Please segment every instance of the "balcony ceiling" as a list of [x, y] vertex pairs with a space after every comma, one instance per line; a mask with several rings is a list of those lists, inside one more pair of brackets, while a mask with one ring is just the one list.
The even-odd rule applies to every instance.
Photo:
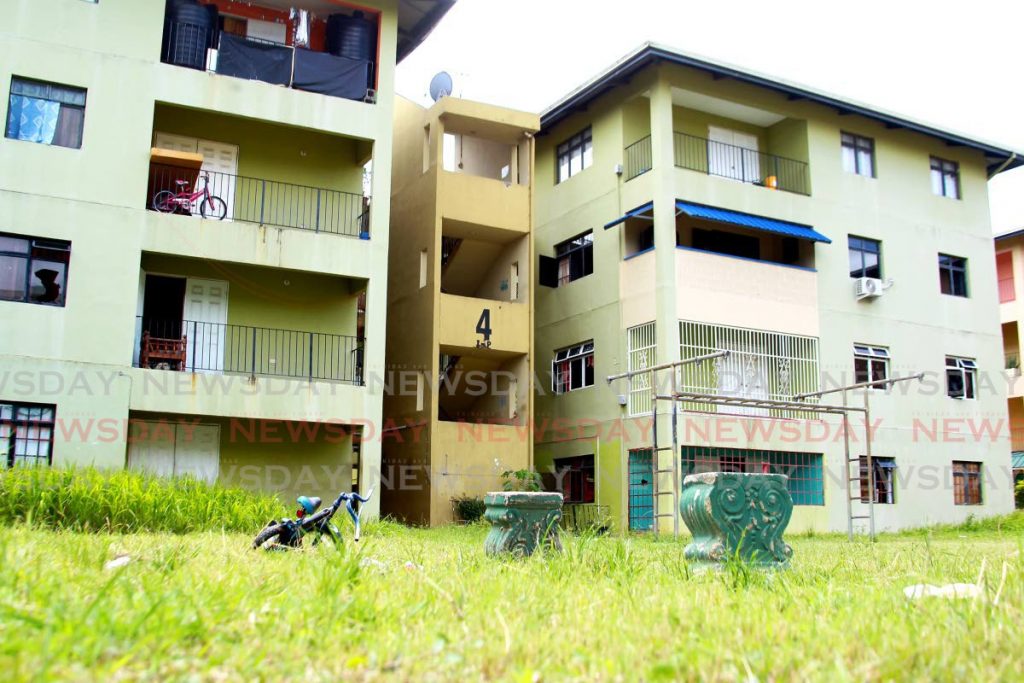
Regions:
[[723, 99], [683, 89], [672, 88], [672, 99], [674, 105], [708, 113], [730, 119], [747, 123], [761, 127], [768, 127], [783, 120], [785, 116], [764, 110]]

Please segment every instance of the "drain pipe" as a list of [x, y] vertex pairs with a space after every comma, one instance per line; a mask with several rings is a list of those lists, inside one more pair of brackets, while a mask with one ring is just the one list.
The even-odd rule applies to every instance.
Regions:
[[1012, 163], [1016, 160], [1017, 156], [1016, 152], [1010, 152], [1010, 156], [993, 172], [988, 175], [986, 179], [990, 180], [997, 175], [1003, 171]]

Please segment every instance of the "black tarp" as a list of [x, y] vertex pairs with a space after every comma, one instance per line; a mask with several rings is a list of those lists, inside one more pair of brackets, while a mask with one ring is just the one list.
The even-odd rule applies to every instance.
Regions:
[[361, 100], [365, 97], [371, 62], [364, 60], [358, 60], [302, 49], [296, 49], [293, 88], [349, 99]]
[[222, 31], [217, 59], [217, 73], [241, 78], [288, 86], [291, 80], [292, 62], [292, 48], [285, 46], [253, 41]]

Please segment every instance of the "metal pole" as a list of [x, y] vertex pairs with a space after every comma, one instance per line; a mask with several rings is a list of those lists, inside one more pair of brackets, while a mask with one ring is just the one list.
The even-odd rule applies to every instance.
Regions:
[[[843, 415], [844, 441], [844, 458], [843, 467], [844, 477], [843, 477], [845, 492], [847, 512], [848, 540], [853, 541], [854, 534], [853, 527], [853, 516], [852, 495], [850, 491], [850, 474], [849, 469], [851, 462], [850, 455], [849, 424], [849, 414], [844, 411]], [[847, 407], [847, 392], [843, 390], [842, 395], [843, 408]]]
[[661, 364], [642, 369], [607, 376], [605, 380], [609, 383], [617, 380], [634, 376], [638, 374], [651, 373], [665, 369], [677, 367], [684, 365], [725, 356], [729, 355], [730, 351], [717, 351], [715, 352], [679, 361], [675, 361]]
[[264, 225], [265, 206], [266, 194], [266, 180], [262, 178], [261, 182], [260, 205], [260, 215], [259, 224]]
[[[674, 538], [678, 538], [680, 530], [679, 525], [680, 513], [678, 509], [678, 504], [680, 492], [680, 451], [678, 442], [677, 407], [675, 398], [672, 399], [671, 406], [672, 413], [671, 418], [671, 437], [672, 449], [671, 453], [673, 494], [671, 498], [673, 508], [672, 512]], [[677, 368], [672, 368], [671, 388], [673, 397], [677, 392]]]
[[252, 328], [252, 351], [251, 374], [251, 379], [255, 380], [255, 375], [257, 347], [257, 340], [256, 336], [257, 330], [256, 328]]
[[658, 401], [654, 369], [650, 373], [650, 379], [652, 422], [652, 472], [652, 523], [654, 536], [659, 534], [659, 509], [660, 503], [659, 468], [659, 455], [657, 413]]
[[923, 379], [925, 373], [918, 373], [910, 376], [863, 382], [857, 383], [841, 387], [814, 392], [794, 395], [792, 400], [799, 400], [807, 398], [816, 397], [839, 392], [845, 392], [849, 390], [890, 385], [900, 382], [918, 379]]
[[873, 465], [870, 409], [869, 402], [869, 392], [864, 391], [864, 411], [866, 442], [866, 457], [868, 473], [869, 536], [871, 541], [875, 541], [874, 496], [875, 498], [875, 481]]

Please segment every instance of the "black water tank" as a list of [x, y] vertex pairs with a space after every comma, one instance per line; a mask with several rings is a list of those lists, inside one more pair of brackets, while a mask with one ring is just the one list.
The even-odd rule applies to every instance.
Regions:
[[211, 25], [211, 15], [205, 7], [195, 3], [184, 2], [170, 7], [165, 34], [166, 36], [163, 62], [203, 70], [206, 66], [206, 51], [210, 41]]
[[335, 55], [358, 60], [374, 61], [376, 56], [376, 22], [366, 19], [362, 11], [356, 11], [351, 15], [339, 14], [329, 15], [327, 23], [327, 51]]

